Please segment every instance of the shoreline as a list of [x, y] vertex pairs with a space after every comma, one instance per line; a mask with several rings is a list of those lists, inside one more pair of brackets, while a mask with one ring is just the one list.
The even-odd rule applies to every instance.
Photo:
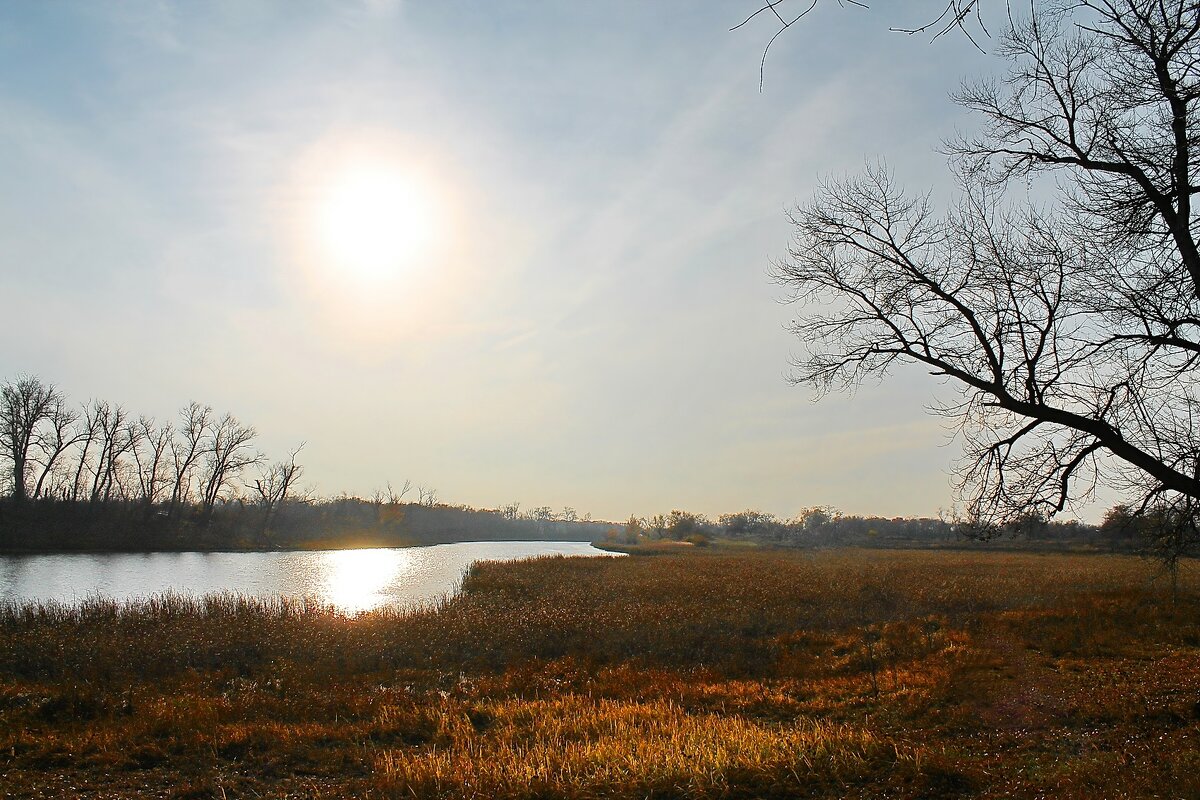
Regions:
[[557, 538], [551, 539], [507, 538], [456, 538], [442, 541], [391, 543], [348, 542], [340, 544], [322, 543], [306, 546], [300, 545], [265, 548], [237, 547], [216, 547], [212, 548], [190, 547], [147, 549], [139, 548], [81, 549], [14, 549], [0, 548], [0, 557], [51, 555], [117, 555], [184, 554], [188, 553], [215, 554], [314, 552], [381, 549], [405, 549], [454, 544], [519, 543], [557, 543], [588, 544], [597, 549], [610, 551], [594, 542], [584, 539]]

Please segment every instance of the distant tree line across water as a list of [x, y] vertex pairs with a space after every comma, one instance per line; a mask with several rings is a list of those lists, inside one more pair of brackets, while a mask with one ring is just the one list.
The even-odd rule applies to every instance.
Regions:
[[970, 523], [940, 518], [884, 518], [847, 515], [828, 507], [813, 507], [788, 520], [755, 509], [725, 514], [715, 519], [680, 510], [644, 518], [633, 516], [623, 525], [595, 521], [569, 507], [557, 511], [545, 505], [524, 509], [516, 502], [492, 510], [439, 502], [436, 489], [407, 482], [364, 498], [346, 495], [322, 498], [301, 485], [303, 443], [275, 462], [255, 448], [256, 430], [229, 413], [217, 415], [210, 406], [190, 401], [174, 420], [160, 421], [99, 399], [74, 406], [58, 388], [35, 377], [21, 376], [0, 386], [0, 552], [307, 548], [416, 545], [469, 540], [547, 540], [604, 541], [621, 546], [679, 540], [702, 546], [716, 540], [794, 547], [863, 546], [871, 547], [950, 546], [970, 538], [994, 538], [1008, 546], [1150, 551], [1171, 566], [1190, 551], [1191, 540], [1172, 538], [1170, 527], [1118, 505], [1099, 526], [1026, 514], [1000, 530], [975, 531]]
[[606, 527], [569, 507], [558, 511], [542, 505], [523, 512], [516, 502], [497, 510], [439, 503], [436, 489], [405, 483], [367, 498], [347, 496], [320, 498], [310, 489], [300, 488], [302, 443], [281, 460], [272, 461], [255, 447], [256, 430], [229, 413], [217, 415], [211, 407], [190, 401], [173, 420], [159, 421], [101, 399], [75, 405], [56, 386], [31, 376], [20, 376], [0, 386], [0, 551], [92, 550], [266, 549], [284, 547], [390, 546], [469, 540], [555, 539], [589, 541], [600, 537]]
[[740, 542], [788, 547], [949, 547], [975, 542], [1001, 548], [1093, 550], [1119, 552], [1148, 552], [1162, 557], [1166, 549], [1160, 544], [1155, 521], [1121, 506], [1111, 509], [1098, 526], [1075, 520], [1053, 520], [1030, 513], [1000, 528], [977, 529], [970, 521], [937, 517], [873, 517], [844, 514], [828, 506], [810, 507], [789, 520], [756, 510], [724, 514], [715, 519], [682, 510], [646, 517], [631, 516], [623, 525], [609, 528], [605, 541], [618, 545], [632, 546], [668, 542], [683, 542], [704, 547], [714, 542], [736, 543]]

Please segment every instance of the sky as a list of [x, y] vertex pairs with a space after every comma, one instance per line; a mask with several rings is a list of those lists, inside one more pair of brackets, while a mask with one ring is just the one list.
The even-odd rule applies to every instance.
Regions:
[[194, 399], [255, 426], [261, 451], [278, 459], [302, 441], [306, 482], [322, 495], [370, 493], [406, 481], [437, 489], [439, 500], [477, 505], [568, 506], [606, 520], [685, 509], [710, 515], [750, 508], [787, 516], [820, 504], [863, 515], [934, 515], [952, 505], [953, 431], [926, 407], [948, 390], [915, 369], [818, 402], [809, 388], [789, 384], [789, 359], [800, 347], [785, 327], [799, 312], [767, 275], [770, 261], [785, 255], [792, 234], [784, 212], [809, 198], [821, 179], [853, 173], [882, 157], [905, 186], [947, 199], [952, 187], [938, 143], [974, 122], [947, 97], [962, 81], [997, 71], [1000, 63], [959, 36], [930, 41], [887, 30], [935, 17], [945, 3], [916, 0], [882, 11], [826, 2], [774, 42], [760, 79], [760, 59], [775, 28], [765, 15], [731, 32], [759, 1], [511, 2], [75, 2], [0, 5], [0, 286], [6, 333], [0, 340], [0, 378], [34, 374], [80, 401], [98, 397], [165, 420]]

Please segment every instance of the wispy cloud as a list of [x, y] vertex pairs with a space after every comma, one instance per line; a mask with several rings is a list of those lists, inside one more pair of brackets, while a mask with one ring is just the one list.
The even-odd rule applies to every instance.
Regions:
[[[945, 506], [947, 453], [919, 409], [928, 389], [921, 375], [859, 394], [852, 415], [831, 404], [816, 407], [782, 378], [790, 345], [765, 267], [788, 243], [782, 208], [807, 194], [819, 174], [856, 168], [891, 141], [916, 182], [937, 182], [936, 137], [958, 118], [939, 98], [958, 67], [935, 74], [906, 66], [911, 41], [857, 28], [858, 49], [831, 45], [848, 18], [828, 14], [773, 53], [767, 93], [757, 93], [758, 43], [726, 32], [734, 15], [720, 5], [618, 3], [438, 5], [365, 0], [357, 4], [223, 3], [201, 7], [151, 0], [108, 8], [86, 4], [2, 9], [23, 35], [0, 39], [0, 65], [10, 77], [0, 96], [0, 170], [18, 190], [0, 196], [0, 290], [30, 300], [14, 313], [22, 329], [45, 329], [32, 343], [0, 342], [0, 365], [41, 373], [80, 394], [107, 393], [159, 415], [194, 396], [229, 407], [259, 425], [266, 447], [307, 439], [307, 473], [324, 488], [364, 491], [405, 475], [435, 483], [446, 497], [484, 504], [516, 499], [574, 506], [613, 518], [683, 503], [709, 513], [752, 505], [786, 514], [818, 501], [905, 514]], [[454, 214], [438, 261], [357, 301], [332, 272], [313, 280], [295, 243], [304, 199], [296, 171], [315, 147], [357, 139], [384, 138], [436, 173]], [[892, 407], [910, 416], [859, 430], [860, 421]], [[855, 475], [872, 475], [869, 492], [848, 485]], [[49, 327], [37, 316], [48, 309], [65, 322]]]

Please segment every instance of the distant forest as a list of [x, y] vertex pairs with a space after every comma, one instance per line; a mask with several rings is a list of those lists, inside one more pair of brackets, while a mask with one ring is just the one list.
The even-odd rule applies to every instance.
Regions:
[[58, 388], [35, 377], [21, 376], [0, 386], [0, 545], [0, 552], [197, 550], [399, 546], [470, 540], [596, 540], [610, 527], [566, 508], [559, 511], [543, 506], [522, 511], [516, 503], [495, 510], [440, 503], [435, 489], [406, 482], [366, 498], [345, 496], [322, 498], [300, 487], [302, 443], [281, 460], [272, 461], [255, 447], [256, 430], [230, 414], [216, 415], [211, 407], [193, 401], [182, 408], [175, 420], [158, 421], [101, 399], [73, 405]]
[[968, 540], [988, 540], [996, 546], [1048, 549], [1147, 550], [1178, 558], [1189, 549], [1157, 533], [1153, 518], [1115, 507], [1099, 526], [1028, 515], [1002, 528], [978, 529], [966, 522], [935, 518], [879, 518], [845, 515], [827, 507], [810, 508], [791, 520], [752, 510], [722, 515], [715, 520], [683, 510], [616, 523], [594, 521], [570, 508], [535, 507], [524, 510], [516, 502], [494, 510], [440, 502], [436, 489], [405, 482], [367, 497], [321, 497], [301, 487], [303, 443], [274, 462], [256, 448], [256, 430], [228, 413], [217, 415], [210, 406], [188, 402], [173, 420], [160, 421], [99, 399], [74, 405], [52, 384], [23, 375], [0, 386], [0, 552], [294, 549], [375, 546], [407, 546], [471, 540], [550, 540], [591, 541], [621, 547], [675, 540], [703, 546], [715, 542], [791, 547], [958, 547]]
[[829, 547], [848, 546], [886, 548], [909, 547], [960, 547], [966, 544], [996, 548], [1141, 552], [1155, 543], [1150, 528], [1154, 520], [1136, 515], [1122, 506], [1109, 511], [1101, 525], [1091, 525], [1075, 520], [1056, 521], [1030, 514], [1001, 528], [981, 527], [968, 521], [938, 518], [868, 517], [844, 514], [830, 507], [813, 507], [790, 519], [781, 519], [771, 514], [753, 510], [724, 514], [714, 520], [698, 514], [678, 510], [649, 517], [631, 517], [622, 527], [609, 529], [605, 541], [612, 545], [629, 547], [667, 541], [704, 546], [718, 541], [733, 545], [740, 542], [788, 547]]

